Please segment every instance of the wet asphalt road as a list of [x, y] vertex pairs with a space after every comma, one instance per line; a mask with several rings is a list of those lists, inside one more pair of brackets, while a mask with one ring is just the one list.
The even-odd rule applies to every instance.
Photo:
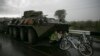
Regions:
[[[78, 52], [76, 52], [78, 51], [73, 48], [71, 48], [67, 51], [60, 50], [60, 49], [55, 46], [53, 46], [49, 44], [47, 43], [49, 42], [42, 42], [39, 44], [32, 46], [34, 45], [23, 43], [24, 42], [20, 42], [10, 38], [6, 35], [4, 35], [0, 34], [0, 56], [80, 56]], [[100, 56], [100, 43], [98, 42], [94, 42], [93, 45], [94, 52], [93, 56]]]
[[[58, 48], [54, 47], [56, 46], [51, 46], [51, 45], [43, 42], [43, 44], [41, 41], [41, 44], [34, 45], [34, 46], [30, 44], [25, 43], [17, 41], [17, 40], [12, 39], [5, 35], [1, 35], [0, 33], [0, 47], [1, 45], [0, 50], [0, 56], [63, 56], [61, 55], [65, 56], [69, 56], [68, 52], [67, 51], [63, 51]], [[67, 53], [66, 54], [66, 52], [67, 52]]]

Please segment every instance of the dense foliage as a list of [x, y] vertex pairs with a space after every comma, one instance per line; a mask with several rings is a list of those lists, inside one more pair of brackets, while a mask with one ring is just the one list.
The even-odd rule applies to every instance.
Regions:
[[55, 12], [55, 16], [59, 19], [59, 22], [63, 22], [64, 24], [66, 15], [66, 10], [62, 9], [63, 10], [58, 10]]
[[71, 26], [71, 29], [79, 30], [83, 30], [96, 31], [100, 31], [100, 20], [96, 21], [92, 21], [88, 20], [89, 21], [76, 21], [70, 22]]

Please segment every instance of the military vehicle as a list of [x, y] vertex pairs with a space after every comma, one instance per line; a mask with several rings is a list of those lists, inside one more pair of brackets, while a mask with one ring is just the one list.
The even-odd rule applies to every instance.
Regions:
[[64, 23], [60, 23], [55, 20], [55, 22], [53, 18], [53, 20], [49, 18], [48, 19], [45, 15], [44, 16], [42, 11], [35, 11], [31, 10], [29, 11], [25, 11], [24, 14], [21, 19], [15, 19], [11, 20], [8, 24], [8, 31], [11, 37], [12, 37], [18, 40], [30, 43], [35, 43], [41, 40], [49, 40], [49, 35], [50, 37], [52, 33], [53, 34], [55, 31], [60, 32], [60, 31], [65, 32], [65, 31], [68, 32], [69, 26], [68, 24]]

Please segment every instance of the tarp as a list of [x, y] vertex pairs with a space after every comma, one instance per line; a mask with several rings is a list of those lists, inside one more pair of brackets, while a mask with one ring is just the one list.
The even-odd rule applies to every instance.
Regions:
[[24, 24], [31, 25], [35, 22], [31, 19], [25, 19], [24, 22]]

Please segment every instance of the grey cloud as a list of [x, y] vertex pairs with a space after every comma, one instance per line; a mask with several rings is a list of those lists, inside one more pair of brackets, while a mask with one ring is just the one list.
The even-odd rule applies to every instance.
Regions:
[[0, 15], [5, 15], [14, 14], [18, 14], [18, 9], [10, 6], [6, 3], [10, 0], [0, 0]]
[[4, 0], [0, 0], [0, 8], [2, 5], [3, 7], [5, 3], [6, 5], [6, 1]]
[[0, 14], [5, 14], [3, 13], [9, 12], [4, 8], [8, 7], [6, 5], [6, 0], [0, 0]]
[[8, 14], [13, 14], [11, 15], [16, 14], [22, 15], [23, 11], [28, 10], [35, 10], [39, 11], [37, 10], [45, 12], [43, 13], [49, 15], [48, 17], [55, 17], [53, 16], [55, 11], [59, 9], [63, 9], [67, 10], [68, 15], [66, 16], [68, 17], [66, 17], [68, 21], [75, 20], [87, 20], [91, 18], [91, 19], [96, 18], [98, 18], [100, 14], [100, 0], [0, 0], [0, 15], [5, 14], [5, 15]]

